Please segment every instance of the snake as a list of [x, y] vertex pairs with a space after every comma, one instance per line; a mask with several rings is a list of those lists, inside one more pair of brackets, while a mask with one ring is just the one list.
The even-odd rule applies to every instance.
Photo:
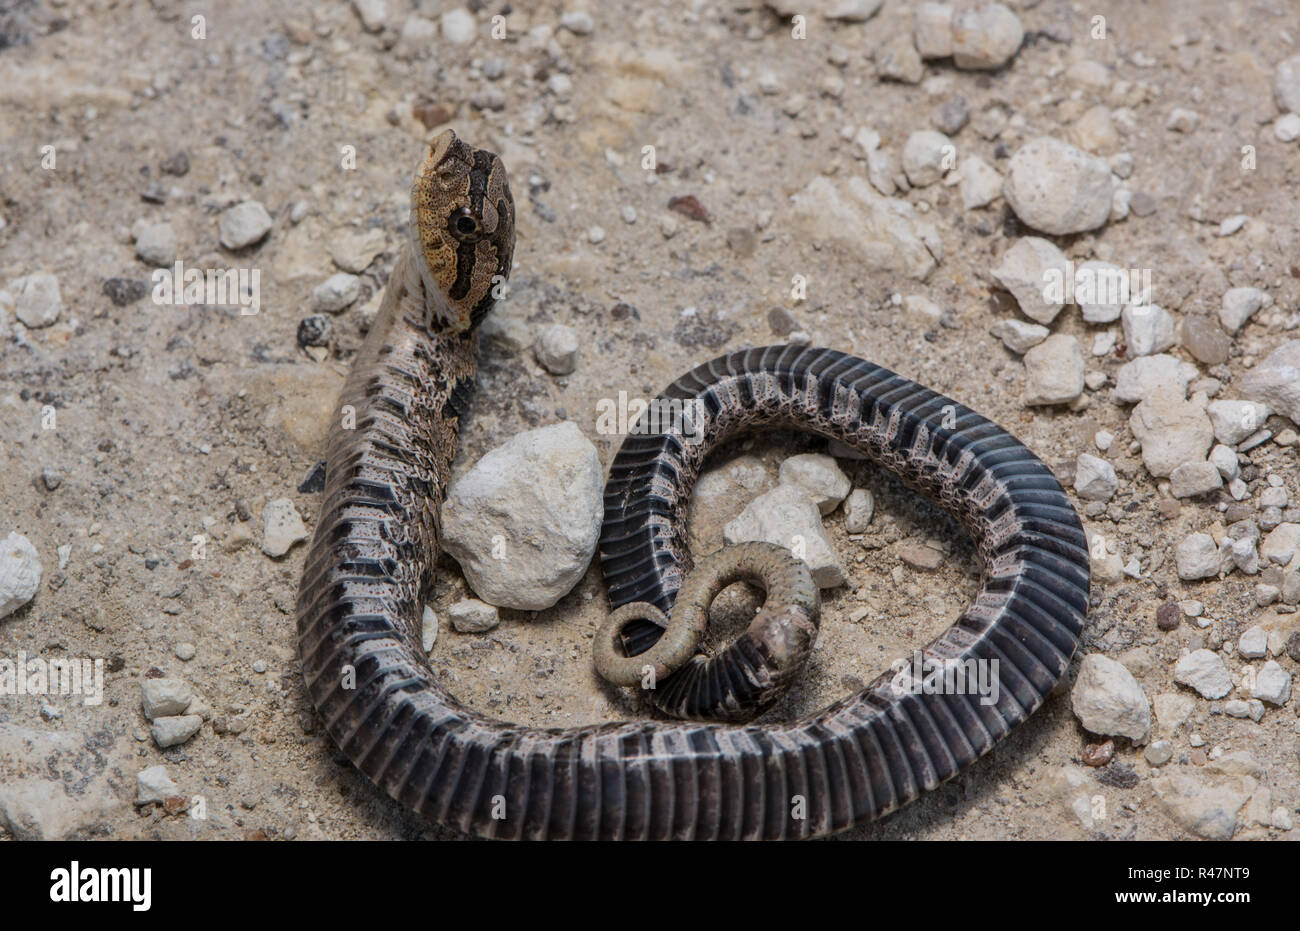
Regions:
[[[994, 674], [996, 699], [964, 689], [908, 687], [888, 670], [857, 691], [799, 719], [769, 723], [648, 719], [546, 729], [501, 721], [462, 704], [440, 683], [420, 645], [421, 616], [439, 550], [439, 506], [445, 500], [461, 421], [467, 411], [477, 369], [477, 328], [502, 294], [513, 263], [515, 210], [503, 161], [446, 130], [430, 143], [412, 183], [410, 221], [376, 316], [345, 380], [327, 443], [325, 488], [303, 569], [295, 614], [305, 690], [330, 738], [372, 784], [418, 816], [468, 834], [501, 839], [732, 840], [812, 839], [881, 818], [950, 779], [988, 752], [1037, 709], [1064, 674], [1077, 647], [1089, 601], [1089, 555], [1079, 517], [1049, 467], [1007, 431], [956, 401], [872, 363], [831, 349], [794, 344], [742, 349], [701, 365], [670, 384], [661, 397], [697, 403], [701, 416], [691, 441], [671, 427], [626, 437], [609, 468], [598, 554], [612, 607], [649, 603], [668, 613], [692, 566], [685, 535], [685, 505], [710, 449], [746, 430], [786, 427], [841, 441], [941, 508], [969, 532], [981, 560], [981, 589], [951, 625], [919, 652], [944, 667], [977, 662]], [[623, 629], [624, 642], [649, 639], [651, 622]]]

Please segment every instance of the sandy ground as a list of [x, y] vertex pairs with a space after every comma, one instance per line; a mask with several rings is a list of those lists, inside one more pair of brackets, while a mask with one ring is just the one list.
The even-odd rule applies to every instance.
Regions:
[[[1012, 119], [996, 140], [963, 128], [957, 144], [1001, 168], [1020, 142], [1042, 133], [1068, 138], [1070, 125], [1095, 103], [1134, 111], [1115, 149], [1133, 154], [1132, 190], [1150, 195], [1155, 211], [1057, 242], [1072, 256], [1154, 269], [1155, 299], [1180, 315], [1217, 304], [1229, 284], [1265, 287], [1276, 303], [1238, 337], [1218, 377], [1228, 384], [1281, 341], [1300, 294], [1297, 148], [1273, 140], [1272, 69], [1300, 40], [1300, 12], [1286, 2], [1018, 3], [1027, 41], [1009, 67], [989, 75], [928, 62], [924, 85], [878, 81], [870, 56], [911, 23], [909, 4], [891, 0], [866, 24], [811, 20], [806, 40], [758, 3], [599, 3], [589, 36], [560, 29], [556, 4], [519, 4], [503, 41], [490, 38], [493, 3], [477, 12], [478, 39], [466, 46], [399, 35], [413, 13], [438, 22], [440, 3], [389, 0], [385, 29], [368, 33], [348, 3], [46, 3], [0, 2], [0, 284], [43, 270], [57, 274], [64, 308], [56, 324], [5, 337], [0, 358], [0, 535], [16, 529], [34, 543], [46, 571], [34, 602], [0, 622], [0, 654], [105, 658], [105, 703], [91, 707], [72, 696], [0, 698], [0, 732], [24, 762], [15, 778], [45, 835], [135, 838], [413, 838], [449, 836], [385, 799], [336, 754], [302, 694], [291, 614], [305, 546], [275, 560], [260, 552], [264, 503], [288, 496], [311, 524], [319, 496], [297, 490], [318, 460], [338, 388], [403, 237], [409, 176], [426, 140], [445, 123], [507, 160], [520, 213], [514, 289], [482, 351], [483, 370], [459, 467], [521, 430], [571, 418], [609, 464], [618, 444], [593, 428], [599, 398], [652, 393], [689, 368], [727, 350], [776, 342], [768, 311], [784, 307], [815, 342], [865, 356], [966, 403], [1010, 428], [1064, 477], [1099, 427], [1113, 431], [1121, 488], [1104, 529], [1143, 564], [1142, 578], [1098, 583], [1082, 649], [1125, 656], [1149, 696], [1171, 692], [1179, 649], [1223, 643], [1273, 611], [1255, 606], [1251, 577], [1181, 584], [1173, 570], [1173, 546], [1222, 518], [1214, 496], [1161, 512], [1158, 486], [1129, 451], [1128, 411], [1099, 391], [1086, 410], [1023, 407], [1024, 367], [988, 331], [1015, 308], [988, 273], [1022, 229], [1003, 202], [972, 212], [943, 183], [901, 194], [938, 226], [944, 258], [924, 283], [864, 270], [853, 253], [821, 243], [790, 220], [789, 198], [818, 176], [866, 175], [843, 129], [870, 125], [894, 155], [937, 105], [960, 94], [976, 115], [998, 106]], [[801, 683], [771, 718], [790, 718], [841, 696], [944, 628], [978, 586], [974, 549], [951, 522], [874, 469], [859, 465], [855, 479], [878, 496], [868, 547], [849, 541], [838, 513], [826, 522], [852, 580], [827, 596], [821, 646]], [[1187, 837], [1155, 801], [1141, 749], [1121, 740], [1113, 766], [1086, 772], [1107, 813], [1087, 828], [1053, 787], [1090, 741], [1068, 706], [1069, 676], [1041, 712], [969, 771], [888, 820], [849, 832], [855, 838]], [[595, 566], [570, 595], [540, 614], [507, 611], [488, 635], [457, 634], [445, 623], [431, 657], [461, 700], [500, 717], [547, 726], [614, 720], [644, 713], [593, 675], [588, 641], [606, 606]], [[184, 263], [261, 270], [261, 312], [110, 301], [105, 279], [149, 280], [129, 233], [138, 220], [171, 223]], [[1258, 722], [1229, 718], [1199, 698], [1191, 722], [1174, 737], [1176, 765], [1190, 771], [1188, 733], [1259, 760], [1277, 806], [1300, 804], [1295, 701]], [[328, 245], [360, 231], [378, 231], [384, 246], [363, 274], [363, 297], [337, 317], [327, 359], [308, 358], [295, 339], [315, 287], [336, 270]], [[199, 734], [180, 747], [157, 749], [140, 708], [140, 680], [161, 674], [186, 678], [212, 709]], [[554, 321], [584, 334], [578, 371], [557, 379], [517, 343]], [[137, 771], [162, 763], [185, 796], [204, 798], [206, 818], [134, 806]], [[249, 198], [265, 204], [275, 226], [258, 246], [232, 253], [217, 240], [220, 211]], [[952, 553], [936, 572], [892, 581], [901, 542], [941, 538]], [[1167, 600], [1200, 599], [1215, 624], [1158, 632], [1154, 611]], [[924, 294], [949, 313], [945, 326], [917, 323], [889, 302], [893, 293]], [[778, 435], [745, 445], [773, 474], [783, 456], [823, 445]], [[1268, 444], [1254, 458], [1298, 496], [1294, 451]], [[713, 546], [742, 501], [696, 517], [696, 539]], [[433, 602], [440, 613], [467, 590], [455, 564], [445, 561]], [[1106, 65], [1104, 87], [1068, 85], [1064, 69], [1080, 58]], [[669, 198], [694, 194], [712, 216], [707, 224], [668, 210]], [[1173, 135], [1164, 126], [1172, 107], [1198, 110], [1198, 131]], [[1091, 347], [1092, 333], [1074, 310], [1053, 325]], [[1233, 237], [1215, 236], [1219, 220], [1240, 213], [1252, 219]], [[1237, 837], [1297, 836], [1244, 822]], [[1112, 373], [1125, 359], [1113, 352], [1087, 368]], [[793, 275], [809, 279], [807, 300], [790, 298]], [[1241, 170], [1240, 146], [1256, 146], [1257, 168]], [[1107, 17], [1107, 39], [1088, 37], [1093, 15]], [[660, 172], [640, 167], [645, 145], [655, 145]], [[780, 92], [759, 90], [762, 70], [772, 70]], [[183, 151], [188, 173], [161, 167]], [[56, 167], [42, 167], [43, 146], [55, 146]]]

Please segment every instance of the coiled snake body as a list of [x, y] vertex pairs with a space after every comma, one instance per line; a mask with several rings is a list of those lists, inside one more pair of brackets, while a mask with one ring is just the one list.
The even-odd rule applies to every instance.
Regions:
[[998, 698], [895, 689], [887, 672], [861, 690], [802, 720], [761, 725], [644, 721], [566, 729], [540, 729], [502, 723], [463, 706], [435, 682], [419, 646], [420, 599], [438, 552], [438, 506], [444, 497], [459, 424], [476, 369], [474, 326], [491, 305], [493, 283], [510, 271], [514, 206], [497, 157], [466, 146], [449, 132], [433, 143], [413, 188], [412, 242], [398, 260], [381, 309], [343, 390], [341, 405], [356, 421], [334, 429], [329, 442], [327, 484], [298, 599], [299, 644], [307, 689], [334, 741], [373, 783], [423, 816], [464, 831], [502, 838], [701, 839], [804, 838], [828, 834], [895, 810], [973, 763], [1037, 708], [1068, 667], [1087, 608], [1090, 569], [1078, 515], [1048, 468], [1010, 434], [964, 406], [868, 362], [831, 350], [781, 346], [737, 352], [699, 367], [670, 385], [664, 395], [703, 403], [702, 443], [686, 443], [671, 431], [628, 438], [612, 464], [600, 555], [613, 606], [644, 600], [668, 611], [685, 574], [684, 506], [708, 451], [742, 430], [785, 425], [839, 440], [863, 452], [958, 519], [972, 534], [984, 563], [981, 591], [951, 627], [924, 649], [933, 660], [997, 661]]

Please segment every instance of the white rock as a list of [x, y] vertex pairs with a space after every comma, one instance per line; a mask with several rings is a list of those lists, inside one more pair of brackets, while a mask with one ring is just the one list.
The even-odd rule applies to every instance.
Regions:
[[914, 12], [914, 37], [915, 45], [922, 59], [939, 59], [949, 57], [953, 54], [953, 8], [948, 3], [924, 2], [917, 5]]
[[785, 459], [779, 467], [778, 478], [780, 482], [796, 485], [806, 492], [824, 516], [833, 512], [851, 491], [851, 483], [832, 456], [821, 454], [800, 454]]
[[279, 498], [267, 503], [262, 512], [264, 534], [261, 548], [263, 553], [274, 558], [282, 556], [289, 552], [293, 545], [308, 538], [308, 532], [291, 499], [287, 498]]
[[219, 239], [223, 246], [231, 250], [238, 250], [257, 243], [269, 233], [272, 227], [272, 219], [262, 204], [257, 201], [246, 201], [229, 208], [222, 213], [218, 222]]
[[1084, 388], [1084, 363], [1082, 349], [1074, 337], [1057, 333], [1025, 353], [1026, 382], [1023, 403], [1027, 405], [1043, 405], [1069, 403], [1081, 395]]
[[556, 603], [582, 578], [595, 551], [602, 517], [602, 471], [597, 451], [573, 422], [564, 422], [520, 434], [484, 455], [469, 472], [452, 484], [442, 512], [443, 547], [457, 560], [476, 596], [490, 604], [523, 610], [542, 610]]
[[1196, 707], [1196, 700], [1190, 696], [1180, 693], [1166, 693], [1157, 695], [1153, 700], [1152, 704], [1159, 732], [1171, 735], [1186, 722]]
[[354, 303], [360, 296], [361, 279], [356, 275], [345, 273], [336, 273], [317, 285], [312, 294], [313, 306], [318, 310], [337, 314]]
[[1235, 446], [1259, 430], [1265, 423], [1269, 414], [1267, 405], [1252, 401], [1238, 400], [1214, 400], [1207, 405], [1207, 413], [1211, 422], [1215, 438], [1221, 443], [1231, 446]]
[[845, 519], [845, 527], [848, 533], [861, 533], [866, 531], [874, 512], [874, 499], [870, 491], [862, 488], [853, 490], [846, 499], [844, 507]]
[[[1167, 477], [1182, 463], [1204, 461], [1213, 442], [1213, 429], [1201, 403], [1182, 400], [1172, 391], [1158, 391], [1137, 405], [1129, 419], [1130, 430], [1142, 445], [1142, 458], [1147, 470], [1155, 477]], [[1203, 394], [1196, 396], [1203, 401]]]
[[1254, 625], [1243, 633], [1238, 639], [1236, 649], [1239, 655], [1247, 659], [1256, 659], [1263, 658], [1267, 652], [1267, 634], [1261, 626]]
[[167, 798], [181, 796], [181, 790], [169, 776], [164, 765], [156, 765], [140, 771], [137, 775], [137, 795], [135, 804], [139, 806], [164, 803]]
[[924, 78], [925, 70], [921, 57], [914, 45], [911, 37], [904, 33], [899, 33], [880, 47], [875, 56], [877, 74], [880, 79], [897, 81], [908, 84], [918, 84]]
[[995, 324], [990, 332], [995, 337], [1001, 340], [1010, 351], [1020, 355], [1043, 342], [1052, 333], [1047, 327], [1015, 319], [1004, 319]]
[[762, 541], [789, 548], [807, 563], [814, 579], [821, 588], [833, 588], [845, 582], [844, 569], [825, 532], [817, 506], [804, 490], [794, 485], [780, 484], [770, 491], [756, 498], [733, 520], [724, 527], [724, 541], [729, 544], [754, 541]]
[[386, 0], [352, 0], [352, 5], [362, 23], [364, 29], [369, 32], [381, 32], [387, 23], [388, 11]]
[[455, 630], [464, 633], [481, 633], [495, 628], [499, 623], [499, 612], [496, 607], [475, 599], [462, 599], [452, 604], [448, 609], [448, 616]]
[[1190, 133], [1195, 131], [1199, 121], [1199, 113], [1186, 108], [1175, 107], [1170, 112], [1165, 125], [1167, 129], [1182, 133]]
[[1220, 444], [1213, 447], [1209, 455], [1209, 460], [1216, 468], [1225, 481], [1232, 481], [1240, 476], [1240, 468], [1236, 452], [1230, 447]]
[[1046, 325], [1053, 321], [1064, 305], [1065, 281], [1068, 270], [1068, 259], [1062, 251], [1049, 241], [1033, 236], [1021, 238], [1004, 253], [998, 266], [991, 273], [1015, 298], [1023, 313], [1038, 323]]
[[1194, 533], [1187, 536], [1176, 548], [1176, 561], [1178, 578], [1185, 581], [1191, 581], [1217, 577], [1220, 564], [1218, 547], [1210, 535], [1203, 533]]
[[1175, 682], [1192, 688], [1205, 698], [1213, 700], [1222, 698], [1231, 692], [1233, 685], [1231, 677], [1220, 655], [1207, 649], [1197, 649], [1183, 656], [1175, 665], [1174, 674]]
[[933, 130], [921, 130], [911, 134], [905, 142], [902, 153], [902, 167], [912, 187], [924, 187], [938, 182], [949, 168], [955, 166], [955, 148], [948, 136]]
[[1128, 403], [1143, 401], [1168, 388], [1179, 397], [1184, 397], [1188, 384], [1199, 374], [1195, 365], [1180, 361], [1173, 356], [1159, 354], [1146, 357], [1140, 357], [1120, 367], [1116, 374], [1116, 385], [1114, 392], [1116, 399]]
[[1223, 294], [1219, 318], [1224, 330], [1230, 334], [1235, 334], [1263, 305], [1265, 297], [1264, 292], [1255, 287], [1239, 287], [1230, 289]]
[[1130, 292], [1127, 272], [1112, 263], [1095, 260], [1091, 260], [1078, 264], [1075, 273], [1074, 297], [1081, 310], [1084, 321], [1095, 324], [1112, 322], [1120, 317], [1124, 307], [1135, 297]]
[[989, 3], [977, 8], [956, 13], [952, 19], [952, 51], [954, 63], [957, 68], [971, 70], [994, 70], [1007, 63], [1019, 50], [1024, 34], [1020, 20], [1010, 9], [999, 3]]
[[1239, 813], [1245, 805], [1254, 786], [1253, 780], [1238, 779], [1222, 785], [1205, 784], [1196, 777], [1180, 772], [1173, 773], [1151, 780], [1151, 786], [1163, 810], [1182, 829], [1204, 839], [1224, 841], [1231, 839], [1237, 830]]
[[189, 683], [182, 679], [170, 677], [145, 678], [141, 682], [142, 708], [145, 715], [150, 720], [161, 717], [184, 715], [193, 701], [193, 692]]
[[1284, 113], [1300, 113], [1300, 53], [1278, 62], [1274, 78], [1274, 92], [1278, 109]]
[[425, 653], [429, 653], [433, 648], [436, 642], [439, 630], [439, 619], [430, 605], [424, 605], [422, 613], [421, 636], [421, 645]]
[[1086, 453], [1078, 455], [1074, 486], [1076, 493], [1083, 499], [1097, 501], [1109, 501], [1118, 490], [1118, 479], [1113, 466], [1105, 460]]
[[1261, 543], [1259, 549], [1260, 556], [1271, 564], [1290, 567], [1300, 549], [1300, 523], [1283, 522], [1270, 531]]
[[1218, 230], [1218, 235], [1221, 237], [1231, 236], [1243, 228], [1250, 218], [1247, 215], [1241, 214], [1228, 217], [1221, 221]]
[[1174, 345], [1174, 320], [1171, 314], [1157, 305], [1150, 304], [1124, 306], [1122, 313], [1122, 326], [1129, 354], [1134, 357], [1151, 355], [1163, 352]]
[[1173, 758], [1173, 747], [1170, 741], [1164, 740], [1159, 740], [1151, 743], [1144, 752], [1144, 760], [1153, 767], [1163, 766]]
[[578, 333], [571, 327], [561, 324], [554, 324], [545, 328], [538, 337], [533, 348], [537, 361], [553, 375], [569, 375], [576, 369], [580, 344]]
[[861, 260], [868, 271], [890, 272], [923, 281], [928, 276], [942, 256], [942, 244], [934, 224], [922, 219], [911, 204], [899, 199], [883, 197], [860, 177], [850, 177], [838, 187], [829, 177], [819, 176], [791, 198], [793, 218], [804, 234], [824, 243], [838, 243]]
[[38, 554], [28, 538], [16, 532], [11, 532], [0, 544], [0, 618], [6, 617], [30, 602], [38, 590], [42, 574], [42, 568]]
[[824, 14], [826, 19], [848, 22], [860, 23], [869, 20], [882, 6], [884, 0], [834, 0]]
[[156, 718], [151, 725], [151, 734], [158, 747], [164, 749], [182, 744], [189, 740], [201, 729], [203, 718], [198, 715], [185, 715], [181, 716], [168, 716]]
[[1176, 498], [1186, 498], [1201, 495], [1222, 487], [1223, 479], [1217, 467], [1212, 462], [1187, 462], [1173, 469], [1169, 476], [1171, 494]]
[[964, 209], [969, 210], [986, 206], [1001, 196], [1003, 180], [1000, 174], [979, 156], [972, 155], [963, 159], [958, 170], [960, 175], [960, 192]]
[[894, 180], [895, 172], [893, 160], [886, 151], [879, 149], [874, 149], [867, 152], [868, 178], [870, 185], [881, 194], [887, 197], [891, 196], [898, 190]]
[[155, 267], [167, 267], [173, 265], [176, 259], [177, 250], [176, 235], [169, 223], [158, 223], [145, 226], [136, 239], [136, 254], [144, 262]]
[[576, 35], [590, 35], [594, 29], [594, 20], [586, 10], [571, 10], [563, 12], [560, 22], [561, 27]]
[[458, 8], [443, 12], [440, 24], [443, 38], [454, 45], [468, 45], [474, 41], [477, 31], [477, 24], [473, 15], [468, 9]]
[[1151, 728], [1151, 712], [1148, 700], [1140, 685], [1123, 665], [1100, 654], [1089, 654], [1083, 658], [1071, 696], [1072, 709], [1087, 731], [1102, 736], [1123, 736], [1142, 744], [1149, 737]]
[[1003, 188], [1004, 197], [1021, 221], [1033, 229], [1053, 235], [1065, 235], [1095, 229], [1105, 224], [1111, 212], [1113, 196], [1112, 174], [1106, 162], [1062, 141], [1049, 137], [1038, 137], [1023, 145], [1011, 158]]
[[14, 296], [15, 302], [15, 315], [28, 328], [38, 328], [50, 325], [57, 320], [61, 311], [61, 297], [58, 279], [55, 275], [48, 273], [36, 273], [15, 280], [9, 289]]
[[1289, 113], [1278, 118], [1274, 125], [1274, 135], [1277, 140], [1286, 143], [1294, 142], [1296, 139], [1300, 139], [1300, 114], [1294, 113]]
[[1246, 373], [1241, 383], [1242, 395], [1266, 403], [1270, 410], [1289, 418], [1293, 423], [1300, 424], [1300, 338], [1284, 343]]
[[1257, 672], [1252, 690], [1253, 698], [1279, 706], [1286, 704], [1291, 695], [1292, 677], [1280, 664], [1270, 658]]

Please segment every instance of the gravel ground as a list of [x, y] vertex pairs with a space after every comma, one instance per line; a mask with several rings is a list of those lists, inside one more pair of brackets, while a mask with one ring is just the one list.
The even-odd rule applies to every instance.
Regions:
[[[859, 354], [960, 400], [1013, 430], [1072, 488], [1087, 452], [1114, 467], [1114, 497], [1077, 500], [1096, 545], [1092, 613], [1070, 675], [1041, 711], [972, 769], [886, 821], [846, 833], [853, 838], [1297, 838], [1300, 731], [1296, 699], [1248, 705], [1267, 660], [1296, 672], [1282, 565], [1250, 566], [1255, 538], [1300, 520], [1294, 423], [1272, 411], [1266, 440], [1230, 442], [1224, 469], [1241, 483], [1176, 498], [1215, 470], [1169, 472], [1147, 458], [1201, 429], [1205, 398], [1242, 399], [1248, 373], [1300, 334], [1300, 151], [1284, 109], [1300, 88], [1278, 65], [1298, 52], [1300, 13], [1287, 2], [1012, 2], [1025, 34], [1014, 56], [993, 71], [916, 58], [911, 2], [685, 3], [520, 4], [494, 36], [496, 5], [397, 0], [305, 5], [274, 0], [190, 5], [0, 1], [0, 532], [28, 539], [43, 567], [36, 596], [0, 619], [0, 657], [104, 660], [103, 703], [75, 695], [0, 695], [0, 837], [409, 838], [452, 836], [388, 802], [336, 754], [301, 691], [292, 610], [305, 545], [268, 556], [263, 511], [317, 514], [311, 477], [339, 389], [404, 237], [410, 173], [427, 141], [447, 124], [509, 165], [519, 214], [512, 293], [485, 332], [480, 380], [457, 469], [524, 430], [572, 419], [609, 465], [619, 440], [595, 431], [599, 399], [653, 393], [687, 369], [725, 351], [797, 338]], [[825, 522], [850, 581], [826, 593], [821, 642], [802, 680], [769, 718], [792, 718], [849, 692], [943, 630], [979, 585], [976, 553], [955, 524], [869, 465], [839, 461], [877, 503], [867, 533], [848, 535], [841, 510]], [[547, 611], [508, 610], [486, 634], [452, 630], [446, 608], [470, 593], [457, 565], [445, 557], [431, 604], [444, 622], [430, 659], [454, 694], [481, 711], [531, 724], [569, 726], [645, 713], [593, 674], [589, 644], [606, 606], [597, 568]], [[1094, 259], [1149, 272], [1152, 300], [1171, 316], [1093, 323], [1067, 303], [1024, 361], [998, 338], [1006, 321], [1031, 322], [1000, 269], [1017, 241], [1037, 234], [1077, 262]], [[961, 165], [974, 157], [1006, 178], [1025, 144], [1042, 135], [1080, 146], [1104, 160], [1099, 183], [1124, 189], [1098, 223], [1060, 233], [995, 177], [987, 206], [965, 206]], [[151, 301], [151, 270], [178, 260], [193, 268], [244, 268], [259, 275], [260, 309]], [[1121, 367], [1152, 347], [1189, 366], [1190, 388], [1145, 422], [1114, 392]], [[558, 377], [535, 361], [532, 340], [557, 322], [580, 334], [577, 369]], [[826, 451], [811, 438], [773, 434], [724, 452], [755, 457], [770, 484], [789, 454]], [[695, 509], [692, 537], [705, 550], [759, 488], [741, 488]], [[1074, 712], [1087, 699], [1156, 706], [1149, 737]], [[1227, 671], [1231, 691], [1212, 698], [1175, 664], [1202, 649]], [[1226, 291], [1260, 288], [1262, 304], [1234, 334], [1218, 329]], [[1180, 580], [1178, 546], [1195, 533], [1209, 534], [1208, 578]], [[176, 706], [156, 716], [200, 719], [151, 729], [140, 699], [147, 684]], [[1084, 188], [1049, 182], [1067, 225], [1090, 208]], [[159, 803], [137, 804], [138, 774], [164, 765]], [[931, 572], [906, 566], [926, 540], [944, 550]], [[1082, 655], [1105, 653], [1081, 684], [1070, 700]], [[1265, 637], [1264, 657], [1237, 642], [1256, 625]], [[27, 565], [18, 543], [6, 544], [6, 566]], [[1283, 400], [1300, 374], [1281, 365]], [[881, 200], [902, 172], [915, 182]], [[1180, 459], [1204, 464], [1209, 442]]]

